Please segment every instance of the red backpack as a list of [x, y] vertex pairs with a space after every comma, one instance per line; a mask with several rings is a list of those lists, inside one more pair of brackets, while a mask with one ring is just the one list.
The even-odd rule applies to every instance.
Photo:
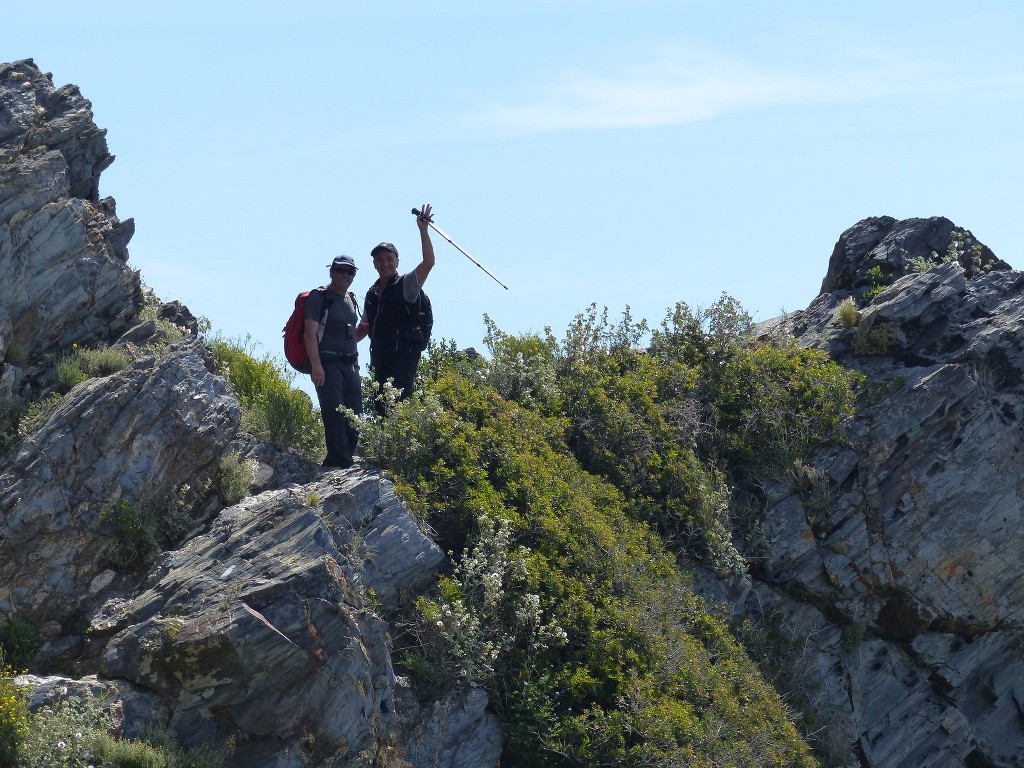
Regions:
[[[283, 329], [285, 358], [291, 366], [298, 371], [305, 374], [311, 373], [311, 365], [309, 361], [304, 342], [304, 332], [305, 322], [304, 311], [306, 300], [313, 291], [304, 291], [299, 293], [295, 299], [294, 308]], [[333, 298], [325, 286], [313, 290], [323, 292], [325, 302], [317, 333], [318, 342], [322, 339], [328, 314]], [[349, 296], [358, 314], [360, 309], [355, 295], [349, 291]]]
[[[298, 371], [305, 374], [311, 373], [311, 368], [304, 342], [304, 330], [305, 324], [304, 311], [306, 300], [312, 291], [301, 291], [294, 301], [294, 309], [283, 329], [284, 346], [285, 356], [289, 364]], [[324, 288], [312, 289], [324, 291], [326, 301], [318, 332], [318, 340], [322, 337], [330, 303]]]

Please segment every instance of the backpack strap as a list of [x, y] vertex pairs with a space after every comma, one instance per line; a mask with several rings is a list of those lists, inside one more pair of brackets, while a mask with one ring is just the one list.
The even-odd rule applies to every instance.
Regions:
[[329, 293], [326, 287], [321, 287], [313, 290], [315, 290], [321, 293], [324, 304], [316, 336], [319, 345], [325, 332], [326, 324], [330, 307], [333, 302], [333, 298]]

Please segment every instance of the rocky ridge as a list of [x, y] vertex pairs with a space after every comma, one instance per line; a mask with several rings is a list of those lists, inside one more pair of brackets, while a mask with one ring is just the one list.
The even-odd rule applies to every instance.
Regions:
[[[809, 676], [818, 681], [819, 705], [830, 713], [832, 739], [852, 745], [860, 766], [1016, 766], [1024, 759], [1024, 625], [1024, 483], [1020, 464], [1024, 440], [1024, 274], [1010, 269], [970, 234], [943, 218], [899, 220], [882, 217], [861, 221], [840, 236], [821, 293], [807, 309], [764, 324], [763, 333], [791, 332], [803, 345], [828, 351], [836, 360], [869, 376], [868, 401], [847, 427], [848, 444], [821, 451], [801, 482], [773, 487], [765, 518], [764, 556], [751, 579], [716, 586], [739, 614], [763, 615], [767, 605], [783, 608], [790, 631], [804, 640]], [[843, 323], [840, 307], [853, 299], [863, 306]], [[891, 284], [873, 285], [881, 264]]]
[[[385, 480], [364, 467], [329, 473], [239, 431], [239, 406], [199, 339], [195, 319], [181, 306], [163, 305], [161, 315], [188, 329], [190, 337], [156, 356], [144, 349], [160, 332], [154, 321], [141, 321], [142, 283], [126, 262], [133, 222], [117, 220], [113, 199], [99, 199], [99, 174], [112, 160], [88, 103], [74, 86], [59, 88], [29, 60], [0, 66], [0, 401], [33, 401], [48, 388], [49, 361], [73, 345], [114, 344], [132, 352], [129, 368], [76, 386], [48, 411], [14, 452], [0, 459], [0, 612], [40, 627], [46, 641], [33, 667], [47, 674], [26, 677], [36, 706], [66, 690], [105, 694], [125, 735], [136, 736], [147, 721], [169, 726], [191, 743], [235, 741], [234, 766], [395, 765], [473, 767], [497, 765], [502, 735], [483, 691], [473, 688], [428, 703], [395, 671], [385, 611], [431, 584], [443, 555]], [[827, 735], [865, 767], [1019, 766], [1024, 756], [1024, 663], [1021, 659], [1023, 489], [1019, 467], [1024, 369], [1024, 277], [946, 218], [861, 221], [840, 236], [819, 295], [807, 309], [765, 324], [764, 333], [788, 333], [870, 376], [867, 402], [847, 428], [848, 443], [821, 451], [799, 482], [770, 486], [762, 540], [750, 576], [733, 582], [706, 576], [704, 590], [740, 615], [762, 616], [776, 605], [805, 649], [799, 663], [817, 686], [817, 706], [830, 719]], [[177, 544], [144, 573], [118, 572], [107, 561], [116, 534], [102, 515], [117, 503], [153, 508], [173, 526]], [[225, 509], [213, 489], [219, 458], [232, 452], [259, 462], [255, 495]], [[846, 325], [839, 309], [851, 298], [860, 308]]]
[[[158, 321], [140, 319], [143, 300], [139, 275], [126, 264], [133, 223], [116, 219], [113, 199], [98, 199], [99, 174], [112, 160], [88, 102], [75, 86], [58, 87], [28, 59], [0, 66], [0, 399], [3, 404], [35, 402], [53, 389], [52, 362], [73, 347], [114, 345], [133, 361], [123, 370], [78, 384], [41, 415], [28, 436], [0, 460], [0, 616], [20, 618], [40, 631], [45, 642], [32, 665], [48, 674], [25, 676], [35, 706], [79, 691], [102, 695], [125, 736], [136, 737], [147, 722], [175, 730], [186, 744], [235, 745], [228, 764], [249, 768], [336, 765], [495, 766], [501, 751], [502, 735], [484, 692], [473, 688], [426, 702], [392, 666], [391, 628], [380, 615], [433, 583], [442, 553], [380, 475], [360, 468], [327, 474], [296, 455], [240, 432], [240, 406], [197, 333], [198, 324], [185, 307], [165, 303], [157, 314], [184, 329], [186, 337], [157, 353], [149, 346], [162, 337]], [[119, 530], [106, 515], [113, 509], [154, 511], [165, 540], [177, 543], [145, 573], [111, 567]], [[255, 495], [225, 509], [216, 492], [219, 461], [231, 453], [255, 463]]]

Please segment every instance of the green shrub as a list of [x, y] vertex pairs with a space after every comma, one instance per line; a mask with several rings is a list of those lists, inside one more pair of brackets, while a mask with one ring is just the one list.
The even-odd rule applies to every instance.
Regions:
[[17, 765], [21, 768], [84, 768], [94, 763], [94, 755], [97, 742], [105, 737], [111, 724], [108, 715], [102, 711], [94, 698], [88, 697], [83, 701], [73, 696], [69, 697], [67, 687], [53, 689], [47, 703], [29, 716], [28, 728], [19, 752]]
[[[415, 629], [404, 658], [417, 678], [434, 685], [472, 683], [485, 687], [505, 725], [507, 741], [503, 766], [706, 764], [757, 766], [812, 766], [815, 762], [788, 720], [785, 708], [723, 625], [687, 587], [670, 554], [644, 524], [631, 517], [631, 502], [607, 480], [583, 470], [566, 440], [570, 420], [548, 416], [505, 398], [462, 361], [446, 357], [447, 362], [429, 361], [423, 393], [400, 403], [383, 419], [369, 417], [363, 422], [366, 456], [386, 468], [413, 509], [430, 510], [428, 521], [454, 560], [451, 571], [406, 619]], [[565, 365], [590, 363], [602, 338], [623, 340], [624, 334], [590, 334], [582, 324], [573, 342], [577, 356]], [[524, 400], [537, 406], [536, 389]]]
[[[410, 633], [402, 659], [421, 685], [435, 688], [465, 682], [484, 686], [505, 724], [507, 745], [503, 766], [660, 765], [810, 766], [815, 764], [778, 698], [725, 627], [689, 589], [676, 564], [694, 560], [724, 573], [747, 567], [738, 545], [758, 530], [764, 480], [789, 477], [819, 444], [842, 441], [842, 422], [851, 415], [862, 378], [841, 368], [824, 354], [800, 348], [790, 338], [757, 338], [750, 318], [734, 300], [725, 296], [705, 311], [678, 304], [641, 349], [648, 327], [625, 312], [616, 324], [594, 306], [576, 318], [560, 342], [549, 333], [510, 337], [486, 318], [489, 358], [469, 356], [438, 344], [421, 367], [422, 391], [388, 409], [385, 419], [370, 415], [359, 422], [364, 455], [382, 466], [452, 558], [452, 566], [406, 620]], [[826, 503], [827, 488], [812, 486], [807, 498], [816, 505]]]
[[256, 463], [253, 459], [242, 460], [236, 452], [221, 458], [218, 469], [218, 486], [220, 499], [228, 506], [236, 504], [249, 494], [255, 478]]
[[152, 511], [129, 502], [122, 500], [102, 511], [100, 521], [113, 529], [113, 540], [107, 548], [105, 554], [107, 560], [114, 569], [121, 571], [132, 571], [148, 564], [157, 548], [157, 518]]
[[56, 392], [43, 399], [29, 404], [21, 421], [19, 427], [19, 434], [22, 439], [32, 433], [44, 416], [62, 400], [62, 396]]
[[26, 408], [12, 399], [0, 400], [0, 457], [10, 453], [20, 440], [20, 425], [25, 415]]
[[159, 753], [165, 755], [167, 768], [221, 768], [232, 751], [231, 744], [222, 749], [215, 749], [206, 744], [202, 744], [192, 747], [184, 747], [172, 731], [158, 728], [153, 726], [148, 726], [143, 729], [140, 739]]
[[159, 750], [147, 742], [117, 739], [106, 735], [94, 738], [90, 743], [91, 748], [90, 760], [95, 759], [100, 765], [120, 768], [169, 768], [170, 764], [165, 753]]
[[[27, 712], [22, 694], [20, 701], [12, 698], [12, 716], [5, 721], [5, 708], [9, 700], [0, 692], [0, 768], [123, 768], [222, 768], [230, 750], [215, 750], [205, 745], [185, 749], [170, 731], [149, 726], [145, 728], [140, 739], [120, 739], [111, 735], [112, 721], [95, 697], [90, 694], [80, 697], [63, 686], [51, 690], [47, 703], [32, 714]], [[3, 753], [5, 722], [18, 723], [22, 732], [10, 752]], [[0, 691], [4, 691], [4, 677], [0, 676]]]
[[854, 327], [859, 321], [860, 315], [855, 302], [851, 297], [847, 297], [839, 306], [836, 311], [835, 319], [839, 324], [848, 329]]
[[85, 373], [94, 376], [106, 376], [124, 369], [131, 362], [125, 350], [114, 347], [101, 347], [92, 349], [79, 349], [76, 356], [80, 367]]
[[54, 375], [58, 386], [63, 392], [67, 392], [77, 385], [89, 379], [91, 377], [83, 371], [79, 363], [76, 353], [72, 352], [60, 356], [57, 360], [54, 370]]
[[13, 665], [21, 667], [29, 664], [42, 644], [42, 640], [37, 630], [30, 624], [16, 614], [9, 617], [0, 628], [0, 658], [4, 658]]
[[60, 355], [55, 366], [55, 377], [59, 387], [66, 392], [78, 384], [91, 378], [109, 375], [125, 368], [130, 362], [128, 355], [124, 350], [113, 347], [104, 347], [92, 349], [80, 348], [75, 343], [71, 352]]
[[881, 265], [874, 265], [865, 272], [865, 279], [867, 284], [867, 288], [863, 293], [862, 298], [866, 303], [881, 293], [893, 282], [892, 277], [886, 274]]
[[243, 412], [242, 421], [243, 427], [259, 438], [297, 449], [303, 456], [312, 461], [321, 462], [326, 452], [320, 415], [304, 392], [291, 386], [295, 375], [268, 357], [258, 358], [254, 356], [248, 343], [214, 340], [209, 343], [213, 353], [241, 404]]

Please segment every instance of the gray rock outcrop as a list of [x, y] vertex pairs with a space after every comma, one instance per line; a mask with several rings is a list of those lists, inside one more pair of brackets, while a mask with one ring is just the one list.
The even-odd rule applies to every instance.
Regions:
[[42, 354], [67, 350], [74, 343], [85, 345], [110, 342], [131, 326], [142, 304], [139, 275], [127, 267], [127, 245], [134, 232], [134, 221], [117, 219], [113, 198], [99, 198], [99, 175], [114, 159], [108, 152], [104, 131], [94, 126], [91, 105], [74, 85], [55, 88], [51, 79], [29, 60], [0, 65], [0, 276], [0, 359], [36, 362]]
[[[129, 356], [127, 368], [80, 383], [47, 407], [24, 437], [5, 433], [0, 456], [0, 620], [16, 616], [40, 632], [44, 643], [21, 682], [30, 687], [32, 707], [67, 696], [101, 696], [120, 734], [136, 738], [147, 724], [172, 730], [187, 744], [234, 745], [227, 764], [233, 768], [387, 765], [414, 767], [496, 766], [502, 748], [502, 731], [483, 691], [471, 688], [424, 702], [406, 678], [395, 675], [391, 644], [395, 629], [385, 618], [433, 584], [444, 556], [384, 478], [363, 468], [327, 473], [293, 452], [239, 432], [240, 406], [197, 333], [200, 325], [188, 308], [176, 303], [159, 306], [156, 319], [138, 322], [142, 299], [139, 277], [126, 263], [133, 222], [117, 220], [112, 199], [99, 199], [99, 174], [113, 159], [84, 99], [74, 85], [58, 88], [30, 60], [0, 65], [0, 405], [24, 405], [50, 390], [44, 359], [79, 347], [116, 345]], [[252, 462], [255, 495], [225, 509], [218, 488], [224, 458], [232, 456]], [[160, 320], [183, 328], [185, 339], [151, 352], [146, 346], [163, 338]], [[118, 546], [127, 535], [143, 537], [129, 564]]]
[[104, 511], [122, 501], [166, 516], [169, 501], [184, 487], [213, 476], [239, 423], [239, 406], [223, 379], [210, 374], [211, 363], [198, 343], [190, 343], [158, 359], [146, 358], [111, 376], [87, 380], [61, 399], [10, 460], [0, 469], [0, 611], [7, 614], [14, 611], [45, 629], [49, 640], [68, 633], [65, 623], [78, 615], [93, 590], [98, 578], [109, 568], [105, 554], [116, 532], [101, 522]]
[[1024, 487], [1020, 463], [1024, 444], [1024, 274], [994, 265], [971, 274], [955, 261], [901, 276], [860, 309], [858, 324], [848, 327], [837, 321], [837, 307], [860, 288], [853, 276], [863, 274], [895, 231], [906, 242], [927, 242], [933, 251], [947, 247], [952, 230], [936, 219], [887, 222], [881, 235], [877, 218], [848, 229], [837, 245], [822, 294], [805, 310], [767, 324], [766, 333], [788, 327], [804, 345], [817, 347], [870, 376], [869, 401], [848, 426], [848, 444], [818, 454], [809, 478], [816, 492], [777, 485], [764, 516], [766, 561], [732, 596], [742, 611], [757, 614], [767, 605], [782, 605], [794, 634], [805, 639], [810, 676], [819, 682], [819, 709], [828, 711], [833, 737], [852, 746], [853, 758], [869, 768], [1019, 765], [1024, 753], [1024, 537]]

